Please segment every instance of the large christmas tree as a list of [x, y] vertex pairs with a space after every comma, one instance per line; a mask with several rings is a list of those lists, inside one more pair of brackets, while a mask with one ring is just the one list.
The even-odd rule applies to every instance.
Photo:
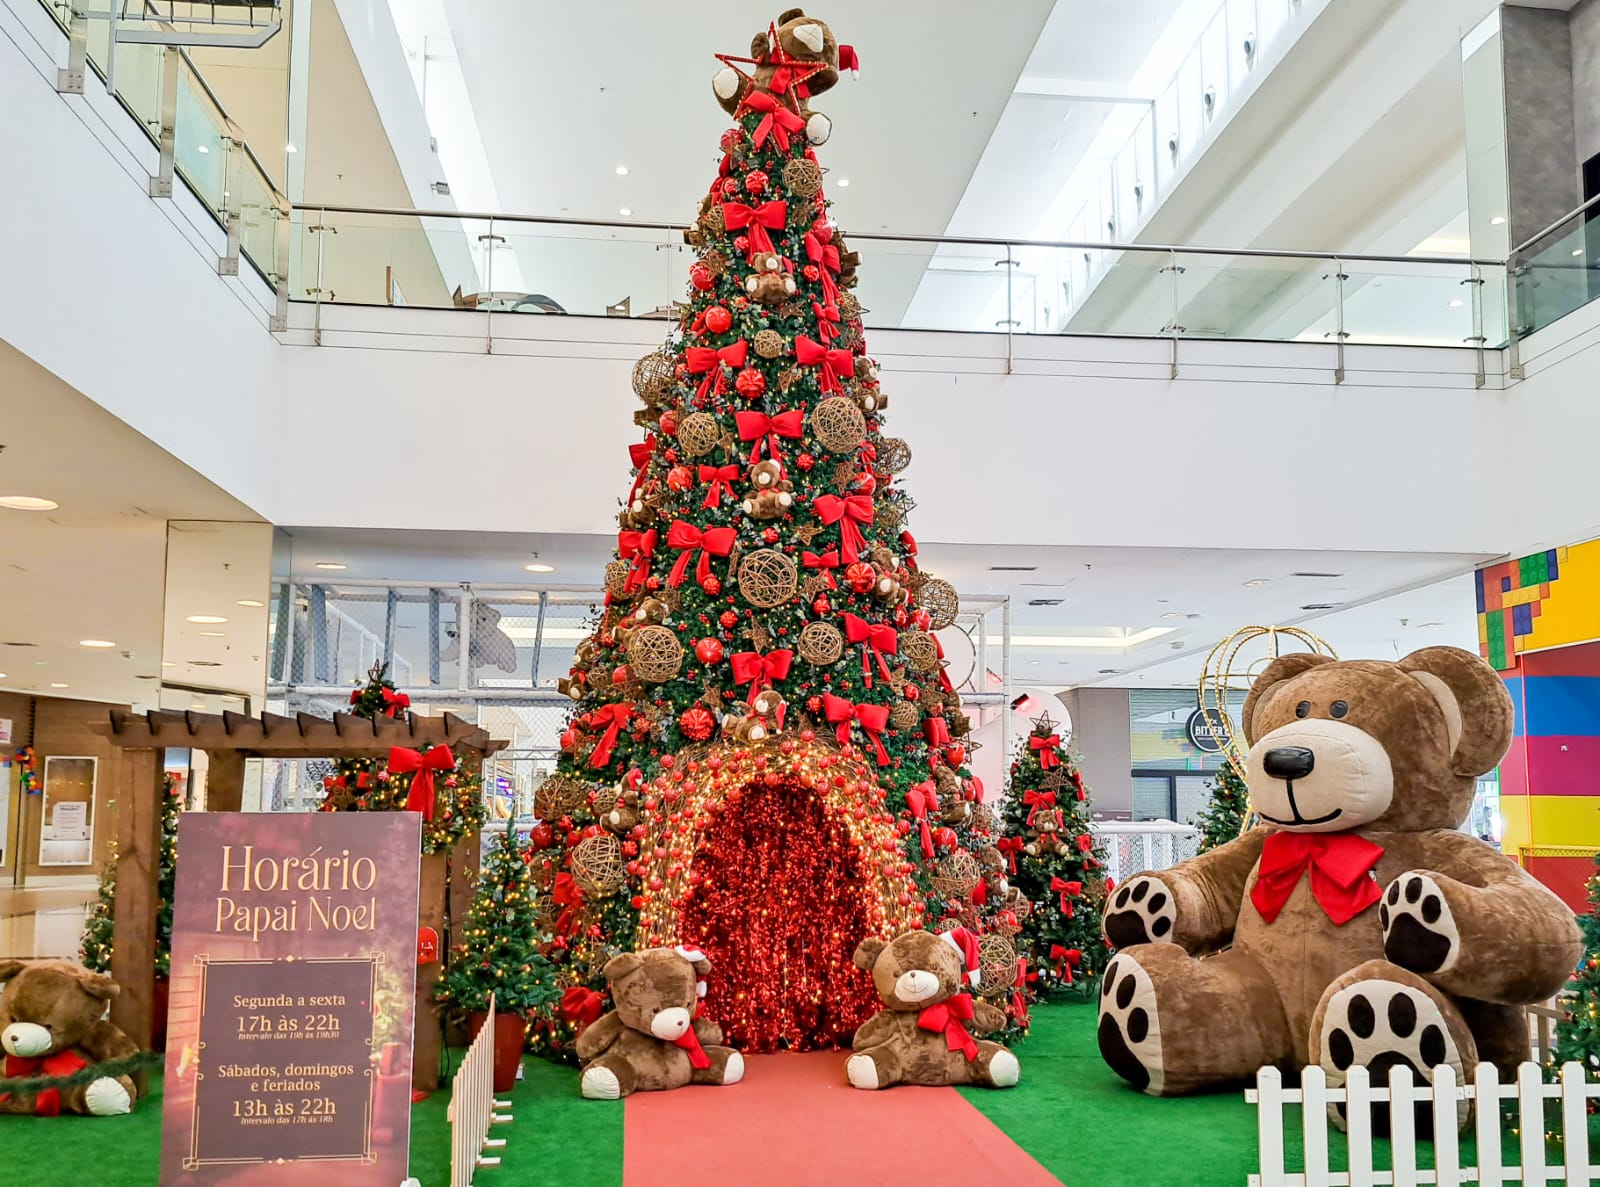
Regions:
[[1199, 851], [1204, 852], [1238, 838], [1245, 830], [1245, 820], [1250, 810], [1248, 788], [1231, 763], [1225, 762], [1213, 778], [1211, 785], [1211, 799], [1195, 821], [1201, 832]]
[[[623, 504], [604, 610], [563, 685], [577, 702], [556, 773], [535, 792], [546, 923], [566, 986], [602, 988], [601, 967], [614, 952], [658, 944], [697, 943], [713, 960], [705, 1010], [745, 1050], [821, 1047], [843, 1040], [878, 1006], [869, 978], [850, 961], [858, 942], [949, 916], [950, 889], [966, 886], [975, 858], [941, 822], [949, 793], [967, 780], [961, 741], [969, 726], [942, 671], [933, 634], [957, 615], [955, 590], [921, 571], [905, 519], [912, 501], [895, 485], [911, 454], [903, 441], [883, 435], [885, 397], [866, 351], [851, 254], [830, 218], [814, 141], [826, 138], [827, 121], [806, 102], [836, 81], [839, 49], [822, 23], [789, 12], [747, 59], [727, 57], [716, 91], [735, 122], [721, 137], [722, 161], [687, 240], [697, 249], [681, 319], [668, 343], [634, 367], [643, 439], [629, 449], [634, 477]], [[567, 1050], [578, 1018], [555, 1009], [536, 1026], [536, 1043]]]
[[1091, 992], [1108, 956], [1100, 932], [1100, 916], [1106, 890], [1104, 850], [1091, 832], [1088, 795], [1071, 756], [1063, 752], [1061, 738], [1047, 712], [1032, 720], [1033, 728], [1018, 758], [1012, 763], [1004, 813], [1004, 837], [998, 846], [1006, 858], [1009, 881], [1032, 906], [1021, 923], [1018, 942], [1029, 965], [1028, 981], [1039, 995], [1047, 998]]
[[[1556, 1068], [1566, 1061], [1580, 1062], [1590, 1078], [1600, 1078], [1600, 872], [1587, 879], [1586, 890], [1591, 910], [1578, 920], [1584, 939], [1584, 954], [1569, 983], [1568, 989], [1575, 998], [1569, 1005], [1570, 1015], [1557, 1023], [1555, 1043], [1550, 1062]], [[1600, 855], [1594, 860], [1600, 871]]]

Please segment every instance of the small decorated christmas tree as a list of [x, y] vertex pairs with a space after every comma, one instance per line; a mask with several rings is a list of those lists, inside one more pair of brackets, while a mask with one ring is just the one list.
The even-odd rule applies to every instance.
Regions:
[[[175, 876], [177, 827], [182, 808], [182, 783], [175, 774], [169, 772], [165, 775], [157, 892], [157, 916], [155, 958], [156, 975], [163, 978], [169, 974]], [[95, 972], [110, 973], [113, 941], [116, 885], [116, 862], [114, 854], [100, 875], [97, 898], [87, 914], [80, 944], [80, 959], [85, 966]]]
[[[1588, 878], [1586, 888], [1591, 910], [1578, 919], [1584, 937], [1585, 951], [1567, 987], [1575, 998], [1570, 1005], [1571, 1016], [1557, 1023], [1555, 1045], [1551, 1054], [1551, 1066], [1557, 1068], [1567, 1060], [1581, 1063], [1590, 1079], [1600, 1078], [1600, 871]], [[1596, 855], [1596, 867], [1600, 870], [1600, 855]]]
[[1019, 954], [1029, 963], [1024, 980], [1043, 998], [1090, 993], [1108, 956], [1100, 934], [1100, 915], [1106, 889], [1104, 852], [1090, 828], [1088, 795], [1071, 757], [1063, 753], [1054, 723], [1046, 713], [1032, 720], [1034, 726], [1019, 758], [1013, 762], [1004, 813], [1004, 835], [998, 845], [1006, 861], [1006, 877], [1031, 908], [1020, 921]]
[[1204, 852], [1238, 838], [1244, 830], [1244, 823], [1249, 810], [1249, 799], [1247, 785], [1230, 763], [1225, 763], [1217, 772], [1211, 784], [1212, 797], [1195, 822], [1201, 831], [1199, 851]]

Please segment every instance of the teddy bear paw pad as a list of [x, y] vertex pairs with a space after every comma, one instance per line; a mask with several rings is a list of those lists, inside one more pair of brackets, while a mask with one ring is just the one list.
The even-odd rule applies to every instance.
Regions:
[[850, 1083], [855, 1089], [874, 1090], [880, 1087], [876, 1062], [870, 1056], [862, 1054], [855, 1054], [847, 1062], [847, 1075]]
[[581, 1093], [585, 1099], [613, 1100], [618, 1099], [621, 1095], [619, 1081], [614, 1072], [604, 1066], [595, 1066], [587, 1069], [583, 1072], [581, 1080]]
[[85, 1101], [90, 1114], [96, 1116], [106, 1116], [121, 1115], [131, 1112], [132, 1100], [127, 1090], [117, 1079], [102, 1077], [90, 1083], [85, 1093]]
[[1460, 953], [1460, 935], [1444, 896], [1433, 878], [1419, 871], [1402, 874], [1391, 884], [1380, 903], [1380, 923], [1383, 929], [1385, 957], [1402, 967], [1423, 974], [1446, 971], [1454, 965]]
[[742, 1080], [745, 1069], [744, 1061], [740, 1052], [734, 1050], [728, 1057], [723, 1073], [722, 1084], [727, 1085], [738, 1083]]
[[1128, 880], [1115, 894], [1104, 922], [1105, 935], [1114, 947], [1122, 948], [1137, 944], [1171, 940], [1176, 920], [1176, 910], [1167, 888], [1157, 879], [1145, 875]]
[[1009, 1050], [1003, 1049], [994, 1053], [989, 1063], [988, 1072], [994, 1086], [1002, 1088], [1014, 1086], [1020, 1080], [1020, 1063]]
[[[1320, 1063], [1330, 1087], [1343, 1087], [1351, 1066], [1365, 1066], [1372, 1087], [1386, 1087], [1391, 1068], [1408, 1065], [1416, 1082], [1431, 1082], [1433, 1068], [1445, 1063], [1453, 1067], [1460, 1083], [1462, 1064], [1459, 1049], [1437, 1004], [1423, 991], [1386, 980], [1358, 981], [1335, 994], [1326, 1009], [1319, 1039]], [[1416, 1119], [1419, 1135], [1431, 1132], [1431, 1106], [1418, 1101]], [[1373, 1108], [1374, 1134], [1388, 1134], [1388, 1105]], [[1346, 1108], [1343, 1102], [1328, 1108], [1336, 1123], [1344, 1125]], [[1468, 1105], [1463, 1098], [1458, 1107], [1458, 1124], [1465, 1124]]]
[[1155, 990], [1150, 977], [1140, 965], [1124, 953], [1112, 959], [1103, 974], [1098, 1040], [1099, 1049], [1106, 1063], [1133, 1086], [1152, 1095], [1160, 1095], [1164, 1078]]

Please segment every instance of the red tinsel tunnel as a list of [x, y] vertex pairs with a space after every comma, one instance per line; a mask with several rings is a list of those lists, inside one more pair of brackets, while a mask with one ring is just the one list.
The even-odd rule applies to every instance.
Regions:
[[679, 935], [702, 946], [713, 961], [703, 1013], [720, 1024], [729, 1042], [748, 1051], [805, 1050], [848, 1044], [853, 1031], [877, 1009], [878, 1001], [869, 976], [850, 960], [860, 940], [873, 932], [865, 907], [872, 893], [845, 825], [828, 815], [815, 792], [787, 779], [771, 783], [763, 779], [745, 785], [714, 809], [714, 822], [704, 832], [692, 867], [699, 880], [680, 917]]

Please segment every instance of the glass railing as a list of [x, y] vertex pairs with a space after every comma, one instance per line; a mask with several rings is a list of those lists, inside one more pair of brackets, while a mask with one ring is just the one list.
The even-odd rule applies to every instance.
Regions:
[[1594, 198], [1516, 248], [1512, 254], [1512, 289], [1518, 338], [1526, 337], [1600, 297], [1600, 197]]
[[[861, 257], [856, 290], [868, 329], [1421, 345], [1496, 348], [1507, 340], [1502, 316], [1485, 314], [1484, 286], [1504, 286], [1503, 266], [1467, 258], [1338, 256], [1315, 253], [1211, 250], [1169, 247], [850, 234], [847, 242]], [[295, 207], [291, 218], [288, 299], [338, 305], [387, 305], [532, 314], [668, 318], [685, 293], [688, 267], [696, 257], [682, 239], [682, 225], [331, 206]], [[1072, 294], [1093, 277], [1093, 290], [1080, 302]]]

